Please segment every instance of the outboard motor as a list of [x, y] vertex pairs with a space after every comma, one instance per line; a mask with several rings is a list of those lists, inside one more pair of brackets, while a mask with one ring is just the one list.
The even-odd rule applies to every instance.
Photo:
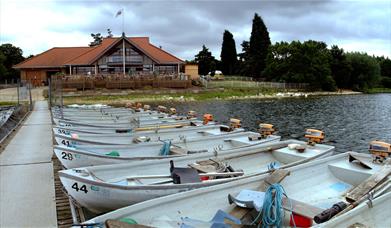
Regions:
[[157, 108], [158, 111], [163, 113], [167, 113], [167, 108], [165, 106], [159, 105]]
[[197, 117], [197, 113], [195, 111], [191, 110], [189, 112], [188, 110], [187, 117], [189, 119], [196, 118]]
[[152, 108], [151, 107], [150, 105], [144, 105], [144, 108], [143, 106], [144, 111], [148, 111]]
[[170, 116], [171, 115], [175, 115], [177, 112], [175, 108], [170, 108], [169, 111]]
[[369, 152], [372, 154], [373, 162], [381, 164], [382, 163], [389, 157], [390, 157], [391, 151], [391, 144], [384, 142], [376, 140], [371, 142], [370, 143], [369, 148]]
[[185, 167], [187, 168], [180, 168], [174, 167], [174, 163], [173, 160], [170, 160], [170, 170], [171, 176], [173, 180], [173, 183], [176, 184], [194, 183], [201, 182], [200, 178], [196, 169]]
[[141, 109], [143, 107], [142, 103], [138, 102], [136, 104], [136, 109]]
[[230, 128], [232, 129], [241, 128], [241, 120], [236, 118], [230, 118]]
[[211, 121], [213, 121], [213, 115], [211, 114], [206, 113], [205, 115], [204, 113], [203, 120], [203, 124], [205, 125], [209, 123]]
[[133, 110], [134, 106], [134, 102], [128, 102], [125, 104], [125, 108], [132, 108]]
[[272, 124], [262, 123], [260, 123], [259, 126], [259, 130], [258, 130], [261, 135], [262, 139], [263, 138], [269, 137], [268, 136], [273, 134], [275, 131], [275, 129], [274, 129]]
[[325, 135], [323, 131], [314, 129], [306, 129], [305, 135], [304, 137], [308, 139], [308, 142], [306, 142], [310, 145], [315, 145], [317, 143], [322, 143], [325, 137]]

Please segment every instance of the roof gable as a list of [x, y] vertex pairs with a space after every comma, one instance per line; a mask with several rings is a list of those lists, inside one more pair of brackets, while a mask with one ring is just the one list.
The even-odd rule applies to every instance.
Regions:
[[[101, 44], [93, 47], [56, 47], [24, 61], [13, 67], [19, 69], [24, 68], [46, 68], [63, 67], [67, 65], [91, 65], [106, 53], [113, 47], [123, 40], [120, 36], [116, 38], [104, 38]], [[129, 37], [125, 40], [138, 49], [158, 64], [181, 64], [183, 61], [171, 54], [151, 44], [148, 37]]]
[[126, 38], [134, 44], [142, 51], [153, 59], [154, 59], [159, 63], [163, 64], [174, 63], [183, 63], [184, 61], [167, 52], [162, 49], [155, 46], [150, 43], [148, 37], [134, 37], [130, 38]]

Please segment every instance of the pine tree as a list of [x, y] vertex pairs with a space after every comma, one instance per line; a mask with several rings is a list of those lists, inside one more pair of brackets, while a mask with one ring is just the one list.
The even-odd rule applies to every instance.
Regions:
[[232, 75], [234, 74], [238, 71], [235, 67], [237, 66], [237, 53], [236, 48], [235, 41], [232, 34], [227, 30], [226, 29], [223, 36], [223, 40], [221, 52], [220, 58], [221, 56], [221, 69], [224, 75]]
[[91, 36], [94, 40], [91, 42], [90, 42], [89, 46], [91, 47], [96, 46], [102, 43], [103, 39], [102, 35], [99, 33], [93, 34], [95, 33], [91, 33]]
[[261, 76], [261, 72], [265, 69], [266, 63], [266, 59], [269, 47], [271, 43], [268, 31], [262, 19], [259, 15], [255, 13], [252, 26], [252, 30], [250, 38], [250, 46], [249, 50], [251, 69], [250, 73], [252, 77], [256, 77], [257, 78]]
[[195, 62], [198, 63], [198, 71], [199, 75], [207, 75], [208, 73], [216, 70], [216, 62], [215, 58], [209, 50], [204, 44], [202, 47], [202, 49], [195, 57]]
[[249, 41], [243, 41], [241, 45], [242, 47], [242, 52], [238, 54], [239, 60], [239, 69], [240, 67], [239, 74], [242, 75], [249, 76], [250, 74], [250, 70], [251, 66], [250, 65], [249, 46]]

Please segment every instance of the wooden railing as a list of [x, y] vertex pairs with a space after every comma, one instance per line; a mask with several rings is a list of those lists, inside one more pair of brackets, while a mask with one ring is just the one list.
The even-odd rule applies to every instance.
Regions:
[[156, 88], [181, 88], [183, 89], [191, 87], [191, 80], [184, 76], [180, 75], [161, 75], [157, 76], [151, 75], [139, 75], [135, 76], [123, 75], [98, 75], [94, 76], [78, 75], [69, 75], [67, 76], [58, 76], [52, 78], [53, 83], [61, 84], [61, 88], [68, 89], [87, 90], [99, 88], [112, 89], [129, 89]]

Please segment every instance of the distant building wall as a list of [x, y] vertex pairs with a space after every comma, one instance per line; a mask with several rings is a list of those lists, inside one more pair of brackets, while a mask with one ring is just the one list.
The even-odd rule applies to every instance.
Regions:
[[28, 81], [32, 83], [34, 87], [35, 86], [40, 86], [47, 85], [48, 81], [48, 76], [52, 75], [58, 72], [62, 72], [65, 73], [65, 69], [56, 68], [52, 69], [53, 68], [49, 69], [22, 69], [21, 72], [21, 81]]
[[185, 67], [185, 75], [187, 75], [191, 78], [189, 79], [197, 79], [199, 78], [198, 69], [198, 65], [194, 64], [186, 64]]

